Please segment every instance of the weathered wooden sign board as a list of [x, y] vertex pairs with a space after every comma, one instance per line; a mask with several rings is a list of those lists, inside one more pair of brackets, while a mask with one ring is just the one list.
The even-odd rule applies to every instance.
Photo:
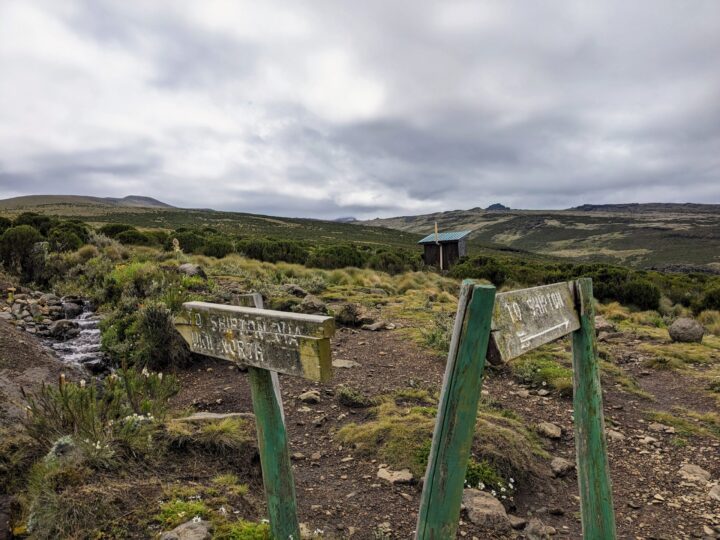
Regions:
[[463, 281], [423, 489], [415, 539], [436, 540], [455, 538], [458, 523], [466, 470], [474, 436], [485, 361], [492, 340], [496, 353], [504, 360], [512, 359], [553, 340], [571, 333], [573, 346], [574, 417], [578, 479], [584, 540], [613, 540], [616, 536], [604, 430], [604, 424], [595, 335], [591, 279], [581, 280], [498, 294], [492, 286], [478, 285], [470, 280]]
[[539, 346], [552, 341], [580, 328], [580, 323], [574, 304], [572, 283], [558, 283], [551, 285], [496, 294], [492, 320], [492, 336], [502, 359], [506, 361], [519, 356]]
[[175, 325], [193, 352], [259, 368], [318, 381], [329, 380], [332, 370], [329, 339], [334, 333], [334, 321], [332, 317], [299, 314], [236, 306], [231, 306], [201, 302], [190, 302], [183, 305], [183, 311], [176, 319]]
[[273, 538], [300, 540], [295, 490], [277, 373], [303, 377], [315, 381], [328, 381], [332, 371], [330, 339], [334, 334], [334, 319], [329, 317], [281, 312], [262, 309], [262, 298], [257, 294], [239, 296], [236, 301], [244, 306], [216, 304], [203, 302], [190, 302], [183, 304], [183, 311], [175, 318], [175, 326], [193, 352], [230, 361], [247, 366], [254, 409], [265, 492]]

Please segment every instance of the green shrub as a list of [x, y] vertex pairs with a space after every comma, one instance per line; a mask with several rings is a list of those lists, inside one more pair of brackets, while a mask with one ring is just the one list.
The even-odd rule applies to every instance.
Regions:
[[619, 299], [623, 304], [636, 306], [643, 310], [658, 310], [661, 294], [659, 287], [646, 280], [637, 278], [625, 283], [622, 288]]
[[486, 280], [491, 282], [497, 287], [502, 286], [507, 279], [507, 271], [504, 265], [492, 258], [480, 256], [455, 266], [450, 270], [450, 275], [454, 277]]
[[121, 243], [127, 245], [149, 246], [154, 244], [153, 238], [142, 232], [133, 229], [122, 232], [116, 235], [115, 239]]
[[217, 529], [213, 537], [216, 540], [271, 540], [271, 533], [269, 524], [265, 523], [255, 523], [242, 520], [237, 522], [221, 524]]
[[80, 248], [83, 244], [82, 239], [74, 232], [72, 230], [60, 228], [53, 228], [50, 232], [48, 238], [49, 246], [52, 251], [59, 252], [74, 251]]
[[181, 250], [186, 253], [197, 253], [201, 251], [205, 241], [203, 236], [193, 231], [184, 231], [180, 232], [176, 231], [175, 234], [170, 236], [178, 240]]
[[233, 244], [228, 239], [221, 237], [214, 237], [207, 240], [203, 248], [203, 253], [207, 256], [219, 258], [222, 258], [234, 251]]
[[48, 216], [42, 215], [32, 212], [25, 212], [16, 217], [12, 224], [15, 226], [27, 225], [37, 230], [42, 236], [46, 237], [56, 222], [57, 221]]
[[[169, 398], [177, 392], [178, 388], [175, 378], [156, 373], [121, 370], [105, 379], [101, 385], [67, 382], [62, 376], [57, 386], [43, 385], [36, 393], [25, 394], [28, 404], [28, 413], [23, 422], [28, 434], [46, 448], [50, 448], [54, 442], [65, 436], [71, 436], [76, 444], [86, 443], [96, 450], [97, 458], [103, 460], [119, 455], [131, 455], [140, 450], [146, 449], [149, 443], [148, 437], [157, 422], [165, 418]], [[100, 456], [101, 452], [107, 452], [107, 457]]]
[[117, 223], [110, 223], [102, 226], [99, 230], [100, 233], [110, 238], [116, 238], [118, 234], [128, 231], [133, 231], [137, 229], [131, 225], [127, 224]]
[[6, 268], [21, 275], [27, 280], [31, 279], [34, 272], [33, 263], [37, 263], [33, 255], [33, 249], [35, 245], [43, 240], [42, 236], [36, 229], [29, 225], [19, 225], [7, 229], [0, 237], [0, 258], [4, 263]]
[[448, 353], [454, 325], [454, 314], [443, 312], [437, 312], [433, 314], [433, 323], [429, 329], [423, 329], [421, 332], [424, 345], [444, 354]]
[[716, 287], [706, 291], [703, 296], [699, 304], [697, 311], [702, 311], [709, 310], [720, 311], [720, 287]]
[[339, 244], [319, 247], [311, 254], [306, 263], [307, 266], [311, 267], [327, 269], [336, 269], [348, 267], [362, 267], [365, 262], [365, 256], [355, 246]]
[[12, 226], [12, 221], [9, 219], [2, 216], [0, 216], [0, 236], [6, 230]]
[[308, 258], [309, 252], [308, 248], [299, 242], [283, 240], [261, 239], [251, 239], [238, 242], [237, 247], [237, 251], [243, 253], [246, 257], [266, 262], [277, 262], [281, 261], [296, 264], [305, 264]]

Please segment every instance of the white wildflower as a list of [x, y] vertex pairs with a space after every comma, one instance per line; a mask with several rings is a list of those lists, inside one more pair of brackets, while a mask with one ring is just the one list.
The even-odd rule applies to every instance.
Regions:
[[192, 520], [194, 523], [198, 523], [202, 521], [201, 517], [199, 515], [195, 515]]
[[81, 379], [79, 383], [80, 387], [81, 388], [85, 388], [86, 384], [86, 381], [83, 379]]

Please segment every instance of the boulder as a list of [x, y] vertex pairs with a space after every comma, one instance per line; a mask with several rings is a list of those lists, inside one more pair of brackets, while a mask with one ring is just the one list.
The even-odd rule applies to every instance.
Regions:
[[377, 473], [377, 477], [382, 480], [384, 480], [392, 484], [410, 484], [413, 480], [413, 476], [409, 469], [403, 469], [398, 471], [394, 471], [384, 467], [381, 467]]
[[320, 392], [317, 390], [310, 390], [299, 395], [298, 398], [301, 402], [312, 404], [316, 404], [320, 403]]
[[602, 332], [611, 333], [617, 331], [614, 325], [604, 317], [600, 315], [596, 316], [594, 321], [596, 333], [598, 334]]
[[57, 340], [64, 341], [75, 337], [80, 334], [80, 329], [78, 324], [72, 320], [62, 319], [53, 323], [48, 330], [50, 336]]
[[690, 482], [693, 482], [703, 484], [707, 483], [711, 477], [710, 473], [704, 469], [696, 465], [690, 464], [685, 464], [679, 469], [679, 473], [681, 477]]
[[348, 326], [359, 326], [362, 324], [371, 324], [374, 320], [367, 315], [364, 309], [361, 305], [354, 303], [346, 302], [337, 306], [334, 311], [334, 317], [338, 323]]
[[191, 263], [185, 263], [178, 266], [178, 272], [186, 275], [190, 277], [199, 277], [203, 279], [207, 279], [207, 276], [203, 269], [200, 265]]
[[488, 493], [475, 489], [464, 489], [462, 501], [467, 513], [468, 518], [473, 524], [494, 530], [500, 533], [509, 533], [512, 529], [512, 525], [504, 507], [500, 501]]
[[555, 477], [562, 477], [566, 475], [570, 472], [575, 469], [575, 463], [560, 457], [556, 457], [552, 459], [550, 466], [553, 473]]
[[547, 438], [552, 439], [560, 439], [562, 432], [561, 427], [549, 422], [542, 422], [537, 425], [537, 432], [541, 435]]
[[319, 314], [323, 315], [327, 313], [327, 304], [314, 295], [308, 294], [302, 301], [300, 304], [294, 307], [294, 311], [306, 314]]
[[283, 290], [290, 295], [300, 298], [303, 298], [308, 295], [308, 292], [298, 285], [293, 283], [285, 284], [282, 287]]
[[720, 502], [720, 484], [718, 484], [713, 486], [710, 490], [708, 494], [708, 498], [712, 500]]
[[43, 306], [56, 305], [60, 305], [60, 299], [55, 295], [51, 293], [46, 293], [39, 298], [38, 303]]
[[702, 325], [694, 319], [686, 317], [682, 317], [675, 320], [668, 329], [669, 335], [673, 342], [701, 343], [704, 334], [704, 329]]
[[538, 518], [532, 518], [524, 530], [525, 538], [529, 540], [545, 540], [550, 538], [556, 532], [554, 528], [543, 524]]
[[211, 539], [211, 535], [212, 525], [209, 521], [193, 519], [180, 525], [171, 531], [163, 533], [160, 537], [160, 540], [207, 540]]
[[83, 313], [83, 308], [80, 304], [73, 302], [63, 302], [62, 306], [64, 313], [65, 319], [72, 319], [76, 318]]

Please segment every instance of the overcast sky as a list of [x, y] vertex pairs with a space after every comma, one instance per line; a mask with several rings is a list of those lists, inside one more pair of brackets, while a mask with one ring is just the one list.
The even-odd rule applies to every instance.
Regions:
[[29, 194], [147, 195], [183, 207], [202, 207], [294, 216], [361, 218], [413, 214], [502, 203], [518, 208], [562, 208], [584, 203], [672, 201], [720, 203], [720, 1], [712, 0], [580, 2], [576, 0], [462, 2], [313, 0], [308, 2], [136, 0], [0, 0], [0, 198]]

